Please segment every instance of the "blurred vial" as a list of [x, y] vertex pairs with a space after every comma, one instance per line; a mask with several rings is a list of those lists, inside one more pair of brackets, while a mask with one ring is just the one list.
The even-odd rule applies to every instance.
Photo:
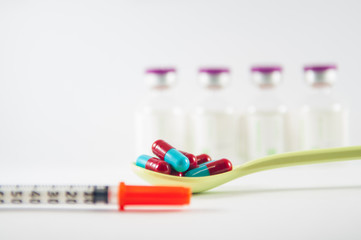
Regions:
[[246, 116], [246, 129], [248, 154], [248, 160], [251, 160], [273, 154], [281, 153], [286, 150], [286, 144], [287, 112], [287, 108], [278, 98], [279, 94], [276, 87], [282, 81], [282, 67], [278, 66], [255, 66], [251, 68], [251, 77], [253, 82], [259, 89], [258, 93], [252, 104], [248, 105]]
[[348, 109], [344, 107], [334, 95], [332, 89], [334, 83], [336, 79], [337, 69], [337, 65], [312, 65], [304, 67], [304, 74], [305, 80], [310, 87], [309, 92], [301, 109], [299, 120], [299, 150], [346, 146], [348, 143], [348, 129], [349, 125], [348, 120]]
[[176, 69], [172, 68], [148, 68], [145, 73], [145, 82], [148, 87], [148, 91], [143, 100], [137, 107], [135, 116], [136, 138], [136, 155], [147, 154], [152, 154], [151, 148], [152, 144], [155, 140], [162, 139], [181, 149], [185, 148], [186, 140], [186, 117], [176, 100], [175, 93], [172, 89], [176, 81]]
[[190, 115], [191, 127], [190, 135], [191, 133], [192, 150], [194, 154], [206, 153], [212, 157], [212, 159], [228, 158], [233, 161], [237, 161], [237, 130], [237, 122], [235, 110], [231, 105], [225, 88], [228, 84], [230, 80], [230, 70], [227, 68], [200, 68], [198, 78], [202, 88], [198, 95], [199, 99], [198, 103], [195, 103]]

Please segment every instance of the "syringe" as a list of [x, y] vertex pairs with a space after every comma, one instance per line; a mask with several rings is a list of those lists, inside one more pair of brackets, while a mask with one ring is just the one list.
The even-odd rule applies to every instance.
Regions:
[[123, 211], [126, 205], [185, 205], [190, 203], [191, 192], [189, 188], [172, 186], [141, 186], [125, 185], [122, 181], [118, 186], [78, 185], [0, 185], [0, 208], [41, 208], [52, 207], [73, 208], [92, 208], [95, 206], [113, 206]]

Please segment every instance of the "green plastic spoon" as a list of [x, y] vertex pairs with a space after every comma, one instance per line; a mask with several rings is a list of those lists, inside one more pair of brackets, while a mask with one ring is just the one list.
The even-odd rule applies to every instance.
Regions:
[[191, 188], [193, 193], [202, 192], [211, 189], [235, 179], [250, 174], [262, 171], [285, 167], [321, 163], [341, 161], [361, 159], [361, 146], [354, 146], [350, 147], [346, 147], [325, 149], [304, 151], [286, 153], [273, 155], [250, 161], [244, 164], [234, 167], [232, 171], [216, 175], [201, 177], [181, 177], [163, 174], [159, 173], [139, 167], [134, 164], [132, 166], [133, 171], [139, 176], [148, 182], [154, 185], [171, 185], [186, 186]]

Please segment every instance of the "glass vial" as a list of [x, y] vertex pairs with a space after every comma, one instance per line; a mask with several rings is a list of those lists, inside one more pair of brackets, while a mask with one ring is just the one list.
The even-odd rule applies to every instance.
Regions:
[[198, 80], [202, 86], [199, 97], [200, 98], [193, 110], [190, 117], [192, 129], [191, 130], [192, 149], [195, 154], [205, 153], [210, 155], [213, 159], [228, 158], [234, 161], [237, 159], [237, 121], [234, 109], [230, 103], [227, 92], [225, 89], [230, 80], [230, 70], [227, 68], [211, 68], [199, 68]]
[[337, 70], [337, 66], [332, 64], [327, 65], [310, 65], [304, 67], [304, 76], [305, 80], [310, 87], [306, 100], [301, 110], [299, 128], [299, 141], [301, 150], [312, 149], [335, 147], [346, 146], [348, 143], [348, 109], [340, 103], [339, 99], [336, 98], [332, 90], [336, 78]]
[[152, 144], [155, 140], [162, 139], [183, 150], [186, 146], [186, 116], [177, 101], [172, 88], [176, 81], [176, 69], [172, 68], [151, 68], [146, 70], [145, 75], [145, 80], [148, 90], [144, 98], [137, 107], [135, 117], [136, 137], [136, 154], [151, 154], [151, 148]]
[[255, 66], [251, 68], [251, 75], [252, 81], [258, 88], [258, 95], [249, 106], [247, 109], [246, 118], [246, 129], [248, 154], [248, 160], [251, 160], [273, 154], [281, 153], [286, 150], [286, 136], [287, 107], [278, 99], [277, 85], [281, 82], [282, 76], [282, 68], [279, 66]]

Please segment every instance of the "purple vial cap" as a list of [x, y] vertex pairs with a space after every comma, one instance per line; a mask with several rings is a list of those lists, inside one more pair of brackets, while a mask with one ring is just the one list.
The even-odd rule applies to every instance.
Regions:
[[228, 68], [208, 67], [206, 68], [201, 68], [199, 69], [199, 73], [207, 73], [211, 75], [217, 75], [223, 73], [230, 73], [230, 69]]
[[282, 70], [283, 70], [281, 66], [255, 66], [251, 67], [251, 72], [255, 72], [266, 73], [264, 74], [275, 72], [275, 71], [282, 72]]
[[335, 69], [335, 70], [337, 69], [337, 65], [333, 64], [326, 64], [328, 65], [324, 64], [326, 65], [307, 65], [304, 67], [304, 71], [308, 71], [309, 70], [317, 72], [321, 72], [331, 69]]
[[172, 72], [176, 72], [176, 69], [174, 68], [150, 68], [146, 69], [145, 73], [149, 74], [153, 74], [162, 75]]

